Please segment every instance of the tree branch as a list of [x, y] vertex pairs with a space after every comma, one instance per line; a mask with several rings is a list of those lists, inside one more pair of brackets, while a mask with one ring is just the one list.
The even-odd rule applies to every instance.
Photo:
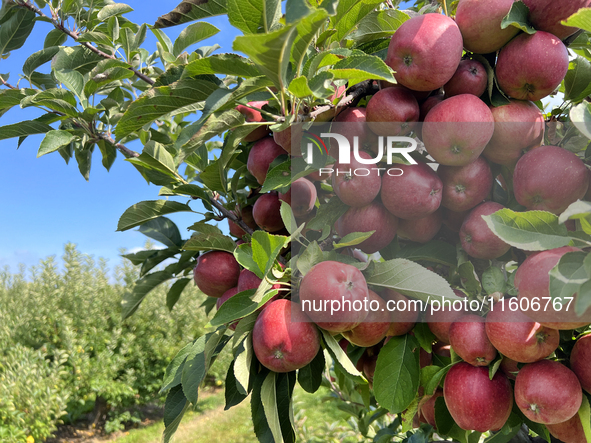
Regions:
[[138, 152], [131, 150], [124, 145], [115, 141], [109, 134], [105, 133], [93, 133], [93, 135], [97, 137], [102, 140], [103, 140], [112, 145], [116, 148], [127, 158], [134, 158], [139, 157], [140, 154]]
[[[58, 29], [89, 50], [106, 59], [118, 60], [118, 58], [110, 54], [105, 53], [92, 45], [88, 42], [78, 42], [79, 36], [65, 27], [64, 25], [54, 18], [49, 17], [36, 6], [26, 0], [23, 2], [18, 2], [16, 3], [30, 10], [36, 14], [50, 21], [56, 29]], [[148, 84], [152, 85], [156, 82], [149, 77], [130, 66], [128, 69], [134, 72], [137, 77], [143, 80]]]
[[1, 75], [0, 76], [0, 80], [4, 86], [8, 87], [10, 89], [14, 89], [12, 90], [19, 89], [5, 81]]
[[342, 98], [336, 106], [332, 105], [328, 105], [322, 106], [309, 113], [307, 117], [314, 118], [329, 110], [352, 105], [358, 103], [360, 99], [368, 95], [372, 95], [379, 90], [377, 86], [373, 84], [373, 80], [367, 80], [353, 86], [348, 90], [348, 94]]
[[231, 220], [235, 223], [249, 235], [253, 234], [254, 230], [249, 227], [242, 219], [242, 218], [237, 216], [234, 212], [229, 210], [222, 205], [214, 196], [209, 199], [213, 206], [227, 218]]

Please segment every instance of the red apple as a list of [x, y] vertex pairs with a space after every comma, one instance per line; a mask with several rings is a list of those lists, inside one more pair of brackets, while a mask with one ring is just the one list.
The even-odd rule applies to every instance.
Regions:
[[487, 366], [497, 355], [497, 351], [487, 336], [485, 325], [485, 319], [477, 315], [469, 314], [461, 317], [455, 321], [450, 325], [449, 334], [450, 344], [453, 350], [466, 362], [474, 366]]
[[403, 238], [420, 243], [426, 243], [433, 239], [441, 229], [442, 223], [442, 214], [440, 209], [439, 209], [426, 217], [416, 220], [399, 220], [398, 231], [399, 238]]
[[512, 40], [500, 51], [496, 66], [496, 75], [499, 86], [507, 95], [515, 99], [537, 101], [551, 94], [560, 84], [568, 71], [569, 63], [569, 56], [565, 45], [555, 36], [547, 32], [539, 31], [532, 35], [525, 33], [520, 34]]
[[464, 166], [447, 166], [443, 165], [438, 168], [437, 172], [443, 183], [442, 202], [441, 204], [448, 209], [458, 212], [466, 211], [473, 208], [483, 201], [491, 192], [493, 184], [493, 176], [488, 162], [482, 157], [478, 157], [475, 161]]
[[369, 297], [367, 283], [362, 273], [356, 267], [338, 262], [332, 261], [325, 261], [315, 265], [302, 279], [299, 290], [299, 294], [303, 310], [312, 320], [325, 330], [338, 333], [350, 330], [361, 323], [366, 317], [368, 313], [362, 309], [356, 312], [355, 308], [364, 305], [365, 301]]
[[345, 331], [341, 334], [352, 343], [358, 346], [364, 347], [368, 347], [376, 345], [385, 337], [390, 325], [390, 313], [386, 308], [386, 302], [373, 291], [369, 289], [369, 301], [368, 306], [369, 308], [367, 316], [363, 322], [349, 331]]
[[194, 269], [194, 279], [195, 283], [202, 292], [209, 296], [219, 298], [228, 290], [237, 286], [240, 271], [240, 267], [233, 254], [223, 251], [210, 251], [199, 256], [196, 267]]
[[285, 227], [280, 212], [280, 208], [281, 204], [277, 192], [273, 191], [259, 196], [253, 207], [253, 217], [257, 225], [266, 231], [272, 233], [280, 231]]
[[382, 297], [392, 309], [388, 309], [390, 316], [390, 325], [386, 335], [387, 337], [404, 335], [410, 332], [417, 322], [419, 315], [419, 311], [416, 304], [412, 304], [408, 298], [394, 290], [386, 287], [382, 292]]
[[570, 365], [571, 369], [577, 376], [583, 389], [591, 394], [591, 368], [588, 363], [591, 362], [591, 335], [585, 335], [577, 340], [570, 356]]
[[[574, 309], [576, 302], [576, 295], [568, 311], [568, 300], [563, 300], [561, 309], [555, 310], [552, 302], [548, 303], [550, 299], [549, 287], [550, 283], [549, 272], [559, 261], [564, 254], [570, 252], [581, 251], [578, 248], [568, 246], [531, 254], [517, 270], [515, 275], [514, 284], [518, 290], [520, 299], [525, 298], [530, 299], [527, 303], [530, 309], [523, 311], [526, 315], [545, 326], [555, 329], [566, 330], [576, 329], [591, 323], [591, 307], [580, 317], [575, 314]], [[532, 309], [532, 302], [540, 302], [540, 309]]]
[[288, 300], [282, 299], [270, 303], [257, 318], [252, 334], [253, 348], [255, 354], [262, 365], [275, 372], [290, 372], [302, 368], [311, 362], [317, 354], [320, 348], [320, 335], [317, 328], [301, 310], [298, 305]]
[[519, 371], [518, 362], [507, 357], [508, 356], [503, 356], [500, 366], [500, 368], [507, 377], [507, 378], [511, 380], [515, 380], [517, 372]]
[[485, 54], [495, 52], [511, 40], [519, 31], [516, 27], [510, 26], [505, 29], [501, 29], [501, 23], [504, 18], [509, 12], [514, 0], [490, 0], [486, 1], [478, 0], [460, 0], [457, 6], [456, 14], [455, 18], [462, 35], [464, 47], [469, 51], [480, 54]]
[[259, 184], [263, 185], [270, 165], [278, 156], [286, 154], [286, 151], [274, 141], [273, 137], [265, 137], [254, 144], [250, 150], [247, 162], [247, 170], [255, 177]]
[[[240, 210], [240, 214], [243, 222], [252, 229], [255, 230], [259, 228], [254, 221], [254, 219], [252, 215], [253, 207], [250, 205], [244, 207]], [[228, 218], [229, 232], [234, 236], [240, 238], [247, 234], [239, 225]], [[237, 205], [237, 213], [239, 209]]]
[[492, 232], [482, 217], [483, 216], [490, 215], [505, 207], [495, 202], [485, 202], [474, 208], [465, 219], [460, 230], [460, 238], [463, 248], [471, 257], [491, 260], [500, 257], [509, 251], [511, 247]]
[[[289, 200], [288, 204], [290, 205], [295, 217], [302, 217], [309, 213], [314, 209], [317, 198], [317, 192], [316, 188], [312, 182], [303, 177], [292, 182], [289, 191]], [[285, 201], [284, 197], [280, 196], [280, 198]]]
[[377, 252], [390, 244], [396, 235], [398, 224], [398, 219], [393, 215], [378, 201], [374, 201], [368, 205], [360, 208], [352, 207], [342, 216], [337, 220], [336, 227], [339, 236], [343, 237], [351, 233], [375, 231], [370, 237], [359, 244], [355, 246], [362, 251], [369, 254]]
[[558, 362], [550, 360], [543, 360], [525, 365], [516, 376], [515, 385], [515, 402], [525, 416], [536, 423], [555, 424], [564, 422], [572, 418], [578, 411], [582, 402], [582, 391], [581, 386], [575, 374], [565, 366]]
[[529, 7], [529, 18], [532, 24], [537, 30], [549, 32], [553, 34], [562, 40], [576, 32], [579, 28], [565, 26], [560, 23], [567, 19], [572, 15], [576, 13], [579, 9], [591, 6], [591, 0], [572, 0], [566, 1], [538, 0], [522, 0]]
[[431, 110], [437, 105], [442, 102], [445, 98], [444, 94], [438, 93], [440, 94], [433, 95], [427, 98], [424, 102], [420, 104], [420, 114], [419, 121], [423, 123], [425, 118]]
[[492, 380], [489, 377], [489, 370], [485, 367], [476, 367], [464, 362], [454, 364], [447, 374], [444, 383], [444, 398], [448, 409], [451, 415], [460, 428], [467, 430], [474, 430], [479, 432], [494, 431], [501, 429], [511, 414], [513, 399], [511, 385], [506, 377], [498, 370]]
[[514, 193], [517, 201], [530, 210], [542, 210], [551, 212], [558, 215], [564, 211], [573, 202], [584, 197], [588, 189], [589, 183], [588, 171], [582, 160], [573, 153], [562, 148], [554, 146], [543, 146], [527, 152], [517, 163], [514, 173]]
[[420, 111], [418, 102], [410, 90], [400, 85], [393, 85], [374, 94], [367, 104], [366, 111], [366, 120], [371, 131], [380, 136], [394, 136], [407, 134], [413, 129], [414, 123], [419, 121], [419, 117]]
[[492, 162], [506, 166], [513, 166], [521, 156], [524, 151], [540, 146], [543, 141], [545, 126], [544, 117], [540, 109], [533, 102], [511, 99], [509, 104], [491, 108], [495, 123], [495, 127], [493, 136], [483, 152], [483, 156]]
[[445, 84], [444, 89], [446, 97], [450, 97], [463, 94], [471, 94], [480, 97], [486, 91], [488, 83], [488, 75], [484, 66], [478, 60], [464, 59], [460, 63], [456, 72], [452, 78]]
[[587, 441], [579, 415], [575, 414], [573, 417], [565, 422], [556, 424], [546, 424], [546, 427], [552, 436], [564, 443], [587, 443]]
[[439, 164], [452, 166], [463, 166], [473, 162], [478, 158], [492, 137], [494, 130], [494, 119], [488, 106], [476, 96], [469, 94], [463, 94], [448, 98], [437, 105], [426, 115], [422, 130], [422, 135], [426, 150]]
[[426, 401], [421, 401], [419, 409], [421, 415], [425, 422], [432, 426], [436, 429], [435, 416], [435, 404], [438, 397], [443, 397], [443, 389], [437, 389], [432, 396], [430, 396]]
[[[301, 123], [294, 123], [286, 129], [282, 131], [274, 132], [273, 137], [274, 141], [286, 151], [290, 155], [300, 157], [301, 155], [301, 150], [300, 146], [303, 133], [303, 128]], [[292, 146], [296, 148], [296, 149], [292, 151]]]
[[[376, 165], [365, 165], [356, 160], [352, 154], [350, 164], [335, 164], [333, 168], [335, 172], [332, 176], [332, 186], [335, 193], [346, 205], [354, 207], [362, 207], [371, 203], [378, 195], [380, 191], [382, 179], [376, 170], [370, 170]], [[363, 159], [368, 159], [373, 158], [367, 153], [361, 150], [358, 155]]]
[[[358, 137], [358, 148], [361, 149], [370, 135], [369, 129], [366, 123], [366, 108], [356, 107], [347, 107], [334, 119], [330, 131], [345, 136], [349, 142], [352, 151], [354, 147], [355, 137]], [[329, 155], [338, 160], [338, 147], [335, 140], [331, 138], [330, 142]]]
[[440, 88], [453, 76], [460, 62], [462, 54], [462, 38], [459, 28], [452, 19], [440, 14], [429, 13], [411, 18], [402, 24], [394, 34], [390, 42], [385, 62], [394, 70], [397, 82], [415, 91], [432, 91]]
[[[246, 122], [265, 122], [265, 119], [262, 117], [261, 112], [251, 108], [252, 107], [262, 109], [264, 105], [268, 104], [268, 101], [256, 101], [252, 102], [248, 102], [248, 106], [238, 105], [235, 109], [245, 116]], [[256, 141], [268, 135], [270, 131], [267, 125], [263, 125], [256, 128], [245, 137], [244, 138], [244, 142], [251, 142]]]
[[442, 194], [442, 182], [433, 169], [426, 164], [420, 163], [416, 165], [396, 165], [397, 168], [403, 171], [403, 175], [397, 176], [384, 173], [382, 179], [381, 199], [386, 209], [397, 217], [408, 220], [414, 220], [426, 217], [436, 211], [440, 206]]
[[515, 362], [532, 363], [545, 358], [552, 354], [559, 347], [560, 336], [558, 330], [548, 328], [533, 321], [520, 310], [511, 310], [508, 300], [504, 299], [494, 305], [487, 315], [486, 326], [486, 333], [493, 346], [502, 354]]
[[[441, 309], [432, 312], [430, 308], [426, 313], [425, 319], [431, 332], [436, 336], [439, 341], [448, 344], [450, 343], [449, 330], [452, 323], [467, 313], [462, 306], [457, 305], [455, 306], [462, 309], [455, 310], [452, 303], [451, 309], [446, 302], [444, 306], [437, 306]], [[455, 295], [463, 298], [466, 296], [462, 291], [454, 290]]]
[[466, 211], [458, 212], [452, 211], [442, 207], [443, 222], [447, 228], [455, 232], [459, 232], [464, 221], [468, 214], [469, 214], [470, 210]]

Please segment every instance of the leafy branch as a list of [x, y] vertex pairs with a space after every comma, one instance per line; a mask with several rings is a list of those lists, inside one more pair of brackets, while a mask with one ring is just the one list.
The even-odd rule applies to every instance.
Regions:
[[[48, 16], [44, 13], [36, 6], [26, 0], [23, 2], [17, 0], [17, 4], [26, 8], [50, 22], [57, 29], [61, 31], [70, 37], [82, 46], [100, 56], [106, 59], [119, 60], [118, 58], [113, 55], [104, 52], [87, 42], [79, 42], [79, 35], [65, 27], [62, 22], [58, 21], [56, 18]], [[137, 77], [143, 80], [150, 85], [154, 85], [155, 81], [149, 77], [130, 66], [128, 69], [134, 72]]]

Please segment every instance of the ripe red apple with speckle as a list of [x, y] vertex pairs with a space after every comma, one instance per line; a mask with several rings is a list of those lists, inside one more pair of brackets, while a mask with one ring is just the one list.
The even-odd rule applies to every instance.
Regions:
[[463, 361], [454, 365], [447, 374], [444, 383], [444, 400], [451, 415], [460, 428], [467, 430], [474, 430], [479, 432], [494, 431], [501, 429], [511, 414], [513, 403], [513, 397], [511, 385], [503, 373], [498, 370], [491, 381], [489, 377], [489, 371], [487, 367], [475, 367]]
[[322, 328], [328, 331], [338, 333], [350, 330], [361, 323], [368, 316], [365, 310], [355, 311], [342, 304], [343, 299], [351, 303], [351, 307], [354, 303], [363, 305], [369, 296], [367, 283], [362, 273], [356, 267], [335, 261], [324, 261], [313, 266], [304, 276], [300, 284], [299, 293], [303, 311]]
[[582, 160], [576, 154], [556, 146], [543, 146], [527, 152], [517, 163], [514, 173], [514, 193], [517, 201], [530, 210], [542, 210], [551, 212], [558, 215], [563, 212], [571, 204], [580, 199], [584, 198], [589, 186], [588, 170]]
[[567, 1], [539, 0], [522, 0], [529, 9], [529, 19], [534, 27], [538, 30], [549, 32], [553, 34], [562, 40], [576, 32], [578, 28], [562, 25], [562, 21], [567, 19], [572, 15], [576, 13], [579, 9], [591, 6], [591, 0], [571, 0]]
[[471, 94], [480, 97], [486, 91], [488, 83], [488, 76], [485, 68], [483, 64], [476, 60], [464, 59], [460, 63], [456, 72], [450, 80], [445, 84], [444, 89], [446, 97], [450, 97], [463, 94]]
[[194, 269], [194, 279], [195, 283], [202, 292], [209, 296], [219, 298], [228, 290], [237, 286], [240, 271], [240, 267], [233, 254], [223, 251], [210, 251], [199, 256], [196, 267]]
[[[344, 164], [336, 163], [333, 168], [335, 172], [332, 175], [332, 182], [333, 190], [343, 203], [349, 206], [356, 207], [363, 207], [373, 202], [380, 192], [382, 179], [377, 171], [370, 170], [375, 165], [365, 165], [361, 163], [352, 155], [350, 164]], [[359, 151], [359, 157], [363, 159], [368, 159], [372, 158], [367, 152]]]
[[569, 64], [569, 58], [568, 51], [564, 44], [555, 35], [542, 31], [538, 31], [534, 34], [522, 33], [509, 42], [499, 53], [495, 70], [499, 86], [504, 93], [515, 99], [537, 101], [551, 94], [560, 85], [568, 70]]
[[504, 299], [494, 305], [487, 315], [486, 324], [486, 333], [493, 346], [502, 354], [512, 360], [523, 363], [532, 363], [548, 357], [558, 348], [560, 339], [559, 331], [541, 325], [533, 321], [521, 311], [509, 309], [508, 299]]
[[390, 314], [386, 307], [386, 302], [373, 291], [369, 289], [369, 300], [368, 307], [370, 308], [366, 317], [363, 322], [349, 331], [345, 331], [341, 334], [352, 343], [358, 346], [364, 347], [368, 347], [376, 345], [385, 337], [390, 325]]
[[493, 176], [489, 165], [486, 159], [482, 157], [478, 157], [474, 162], [464, 166], [447, 166], [443, 165], [438, 168], [437, 173], [441, 179], [443, 184], [442, 199], [442, 206], [453, 211], [460, 212], [470, 210], [479, 204], [488, 196], [492, 189], [493, 183]]
[[503, 241], [492, 232], [482, 217], [490, 215], [505, 207], [495, 202], [485, 202], [474, 208], [465, 219], [460, 230], [460, 238], [462, 247], [468, 255], [475, 258], [491, 260], [500, 257], [509, 251], [511, 246]]
[[399, 238], [403, 238], [420, 243], [426, 243], [433, 239], [441, 229], [442, 223], [442, 213], [440, 208], [437, 211], [423, 218], [416, 220], [399, 220], [398, 231]]
[[366, 118], [367, 124], [371, 131], [378, 135], [385, 136], [394, 136], [408, 134], [419, 120], [420, 111], [418, 102], [410, 90], [401, 85], [395, 85], [381, 90], [374, 94], [367, 104], [366, 111]]
[[[447, 303], [442, 306], [441, 305], [439, 310], [432, 312], [430, 308], [426, 313], [425, 319], [431, 332], [436, 336], [439, 341], [448, 344], [450, 343], [449, 330], [452, 323], [467, 313], [463, 308], [463, 303], [461, 308], [463, 309], [455, 310], [452, 305], [451, 309]], [[453, 294], [464, 299], [466, 296], [463, 292], [456, 289]]]
[[285, 227], [281, 217], [280, 208], [281, 204], [277, 192], [273, 191], [259, 196], [253, 207], [253, 218], [257, 225], [266, 231], [272, 233], [280, 231]]
[[487, 336], [484, 318], [473, 314], [469, 314], [461, 317], [455, 321], [450, 325], [449, 334], [450, 344], [453, 350], [466, 362], [474, 366], [487, 366], [497, 355], [497, 351]]
[[460, 0], [457, 6], [456, 14], [455, 18], [462, 35], [464, 47], [470, 51], [479, 54], [485, 54], [495, 52], [511, 40], [520, 31], [516, 28], [510, 25], [505, 29], [501, 29], [501, 23], [512, 7], [514, 0], [488, 0], [483, 2], [482, 0]]
[[382, 297], [393, 309], [389, 309], [390, 321], [390, 326], [386, 334], [387, 337], [404, 335], [410, 332], [417, 322], [419, 315], [419, 311], [416, 304], [413, 304], [408, 298], [394, 290], [386, 287], [381, 293]]
[[282, 299], [273, 302], [266, 306], [257, 319], [252, 333], [253, 347], [255, 354], [262, 365], [275, 372], [290, 372], [302, 368], [311, 362], [317, 354], [320, 348], [320, 335], [317, 328], [301, 310], [298, 305], [288, 300]]
[[273, 137], [265, 137], [255, 143], [252, 147], [249, 153], [247, 163], [247, 169], [256, 179], [258, 183], [262, 185], [266, 179], [266, 175], [271, 164], [278, 156], [286, 154], [286, 151], [274, 141]]
[[461, 60], [463, 43], [460, 31], [456, 23], [450, 18], [440, 14], [430, 13], [414, 17], [404, 22], [392, 36], [385, 61], [394, 71], [397, 82], [415, 91], [432, 91], [440, 88], [453, 76]]
[[[236, 110], [245, 116], [246, 122], [265, 122], [265, 120], [262, 116], [261, 112], [256, 109], [262, 109], [264, 105], [268, 104], [268, 101], [254, 101], [252, 102], [248, 102], [248, 106], [242, 105], [237, 105]], [[267, 124], [256, 128], [245, 137], [244, 138], [244, 142], [251, 142], [256, 141], [268, 135], [270, 131]]]
[[564, 443], [587, 443], [587, 441], [579, 415], [575, 414], [572, 418], [564, 422], [555, 424], [546, 424], [546, 427], [552, 436]]
[[431, 109], [425, 118], [422, 128], [422, 137], [427, 151], [440, 165], [463, 166], [473, 162], [478, 158], [489, 142], [494, 132], [494, 118], [488, 106], [479, 98], [470, 94], [461, 94], [446, 99]]
[[591, 362], [591, 335], [586, 335], [579, 338], [575, 344], [570, 356], [570, 366], [572, 370], [577, 376], [583, 389], [590, 393], [591, 393], [591, 368], [588, 363]]
[[525, 365], [516, 376], [515, 385], [515, 402], [525, 416], [536, 423], [555, 424], [564, 422], [572, 418], [578, 411], [582, 402], [582, 391], [581, 386], [575, 374], [565, 366], [558, 362], [550, 360], [543, 360]]
[[442, 181], [428, 164], [421, 163], [414, 165], [395, 165], [404, 172], [401, 176], [396, 176], [385, 173], [382, 177], [381, 200], [388, 211], [397, 217], [407, 220], [415, 220], [426, 217], [436, 211], [441, 204], [442, 192]]

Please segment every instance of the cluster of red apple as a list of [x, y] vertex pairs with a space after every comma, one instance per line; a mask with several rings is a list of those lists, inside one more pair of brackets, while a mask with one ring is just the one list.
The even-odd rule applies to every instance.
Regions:
[[[512, 249], [489, 229], [481, 216], [493, 214], [504, 206], [489, 200], [495, 179], [527, 210], [544, 210], [558, 215], [578, 199], [589, 198], [589, 170], [575, 154], [557, 146], [543, 146], [545, 119], [535, 102], [557, 90], [569, 68], [569, 52], [561, 40], [577, 31], [559, 24], [591, 0], [562, 2], [523, 0], [530, 10], [530, 20], [537, 30], [534, 34], [521, 33], [515, 26], [500, 27], [514, 0], [459, 0], [455, 20], [440, 14], [427, 14], [410, 18], [393, 35], [385, 62], [394, 70], [397, 84], [381, 82], [380, 89], [362, 106], [334, 110], [346, 138], [358, 137], [361, 159], [371, 159], [377, 136], [415, 134], [435, 164], [396, 165], [404, 174], [332, 174], [332, 192], [349, 208], [334, 226], [340, 238], [350, 233], [376, 231], [355, 247], [370, 255], [388, 246], [396, 236], [424, 244], [436, 237], [443, 224], [456, 233], [466, 254], [477, 259], [498, 259]], [[454, 352], [465, 361], [454, 365], [445, 378], [444, 387], [421, 401], [419, 417], [435, 427], [434, 408], [437, 397], [443, 396], [453, 418], [462, 429], [484, 431], [500, 429], [508, 419], [514, 402], [531, 421], [545, 424], [553, 435], [568, 443], [586, 441], [577, 413], [582, 401], [582, 388], [591, 393], [591, 335], [579, 338], [571, 355], [570, 368], [548, 358], [559, 347], [559, 330], [570, 330], [590, 324], [591, 309], [580, 318], [565, 310], [535, 309], [532, 301], [549, 297], [549, 272], [564, 254], [577, 248], [566, 247], [529, 255], [516, 272], [515, 283], [520, 299], [528, 299], [527, 311], [492, 308], [485, 317], [464, 311], [443, 310], [422, 316], [416, 311], [389, 312], [385, 303], [407, 299], [389, 288], [369, 288], [362, 273], [356, 267], [333, 261], [320, 262], [302, 277], [298, 290], [300, 304], [284, 299], [269, 302], [258, 317], [253, 330], [253, 349], [260, 363], [275, 372], [288, 372], [307, 366], [320, 350], [320, 335], [317, 326], [366, 349], [357, 365], [371, 381], [379, 352], [388, 337], [410, 333], [420, 317], [439, 340], [433, 345], [433, 353]], [[259, 196], [253, 206], [240, 208], [243, 221], [253, 229], [261, 228], [272, 233], [285, 233], [279, 203], [284, 199], [301, 222], [313, 216], [324, 178], [316, 172], [294, 181], [286, 194], [271, 192]], [[261, 280], [253, 273], [241, 269], [231, 253], [215, 251], [201, 255], [194, 274], [196, 283], [205, 294], [218, 298], [218, 306], [236, 293], [257, 287]], [[248, 155], [247, 171], [262, 185], [272, 162], [280, 155], [300, 155], [290, 127], [271, 136], [267, 126], [259, 126], [244, 141], [255, 142]], [[353, 311], [302, 310], [304, 304], [342, 300], [374, 300], [380, 309]], [[492, 65], [499, 88], [510, 100], [505, 106], [488, 106], [480, 97], [486, 94]], [[237, 108], [249, 122], [265, 122], [260, 110], [268, 102], [252, 102]], [[508, 189], [502, 176], [493, 177], [491, 162], [512, 171], [512, 189]], [[499, 354], [503, 355], [500, 371], [490, 380], [488, 366]], [[365, 167], [354, 159], [350, 164], [334, 165], [333, 170]], [[245, 231], [229, 220], [230, 232], [241, 239]], [[430, 365], [431, 355], [421, 350], [421, 365]], [[333, 98], [345, 93], [340, 87]]]

